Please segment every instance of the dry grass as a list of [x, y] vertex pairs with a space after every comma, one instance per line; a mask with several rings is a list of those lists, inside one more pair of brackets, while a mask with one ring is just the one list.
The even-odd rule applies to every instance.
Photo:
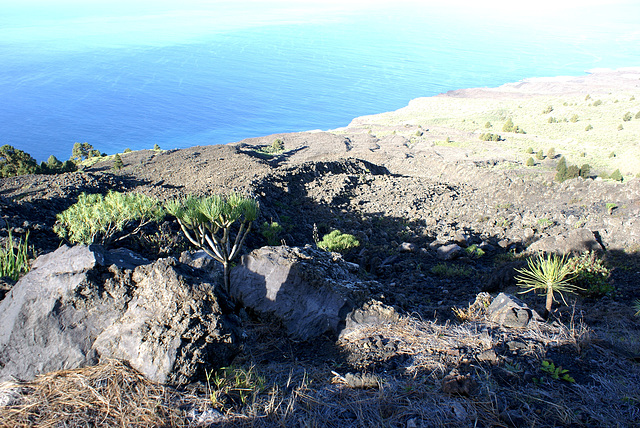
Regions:
[[4, 397], [5, 405], [0, 412], [0, 427], [138, 427], [177, 427], [184, 426], [183, 412], [178, 409], [177, 401], [183, 400], [173, 390], [146, 380], [141, 374], [122, 362], [115, 360], [111, 360], [104, 364], [80, 369], [57, 371], [37, 377], [34, 381], [22, 383], [6, 383], [0, 386], [0, 397]]
[[[12, 401], [0, 409], [0, 427], [175, 427], [198, 426], [231, 427], [461, 427], [634, 426], [640, 415], [640, 368], [618, 358], [607, 349], [591, 342], [590, 331], [580, 322], [554, 325], [543, 324], [527, 329], [506, 329], [487, 321], [482, 313], [477, 313], [461, 324], [428, 322], [407, 316], [395, 323], [364, 327], [350, 332], [334, 344], [346, 358], [340, 365], [321, 360], [301, 361], [284, 348], [301, 346], [276, 337], [277, 329], [262, 325], [254, 326], [251, 346], [238, 366], [219, 371], [226, 380], [201, 386], [192, 392], [179, 391], [146, 381], [140, 374], [121, 362], [111, 361], [99, 366], [47, 374], [27, 383], [5, 384], [0, 390], [0, 401]], [[576, 373], [585, 366], [573, 365], [571, 374], [579, 380], [574, 384], [548, 378], [533, 382], [532, 377], [541, 376], [540, 362], [549, 356], [548, 351], [562, 348], [570, 358], [584, 359], [583, 354], [590, 351], [588, 372]], [[458, 375], [472, 379], [474, 387], [471, 393], [446, 393], [444, 387], [445, 379]], [[373, 338], [393, 345], [393, 353], [381, 355], [379, 347], [370, 347]], [[495, 362], [481, 361], [478, 355], [487, 350], [496, 350]], [[350, 381], [350, 375], [374, 378], [375, 382], [359, 385]], [[517, 356], [504, 348], [511, 340], [523, 344]], [[282, 348], [285, 353], [279, 360], [265, 354], [266, 349]], [[241, 389], [250, 392], [240, 401], [238, 393]], [[253, 386], [246, 379], [255, 379], [260, 385]], [[210, 400], [213, 392], [216, 397], [215, 403]]]

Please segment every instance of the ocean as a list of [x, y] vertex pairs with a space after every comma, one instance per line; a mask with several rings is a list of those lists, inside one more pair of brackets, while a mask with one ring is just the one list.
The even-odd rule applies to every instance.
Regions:
[[533, 9], [510, 2], [448, 2], [376, 1], [309, 2], [240, 0], [235, 2], [197, 0], [174, 2], [166, 0], [127, 2], [121, 0], [86, 2], [63, 0], [53, 5], [43, 0], [25, 0], [19, 4], [0, 3], [0, 145], [9, 144], [27, 152], [41, 162], [52, 154], [61, 160], [69, 159], [74, 142], [87, 142], [106, 154], [159, 146], [163, 149], [226, 143], [274, 133], [343, 127], [355, 117], [403, 108], [411, 99], [469, 87], [492, 87], [526, 78], [582, 74], [589, 69], [640, 66], [640, 5], [636, 2], [569, 2], [540, 0]]

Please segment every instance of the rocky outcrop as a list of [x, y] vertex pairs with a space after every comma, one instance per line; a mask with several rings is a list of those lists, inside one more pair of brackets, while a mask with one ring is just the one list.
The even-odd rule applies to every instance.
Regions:
[[308, 246], [301, 248], [281, 246], [260, 248], [242, 257], [241, 264], [231, 271], [231, 294], [253, 311], [263, 316], [274, 317], [282, 322], [290, 336], [299, 340], [309, 340], [326, 333], [340, 334], [346, 327], [352, 328], [359, 323], [367, 323], [384, 322], [398, 317], [392, 309], [369, 301], [369, 295], [376, 284], [362, 282], [353, 273], [358, 270], [358, 266], [344, 261], [338, 254], [321, 251]]
[[98, 247], [77, 246], [70, 248], [65, 246], [52, 253], [39, 257], [30, 272], [17, 283], [0, 305], [0, 381], [13, 377], [28, 380], [42, 373], [91, 365], [105, 358], [123, 359], [153, 381], [182, 384], [192, 380], [209, 366], [218, 367], [229, 363], [236, 351], [236, 319], [212, 285], [197, 278], [192, 269], [177, 263], [172, 257], [151, 263], [126, 250], [107, 252]]
[[535, 242], [528, 247], [528, 250], [532, 252], [559, 253], [559, 254], [578, 253], [589, 251], [602, 251], [603, 249], [596, 239], [592, 231], [585, 228], [580, 228], [567, 233], [548, 237]]

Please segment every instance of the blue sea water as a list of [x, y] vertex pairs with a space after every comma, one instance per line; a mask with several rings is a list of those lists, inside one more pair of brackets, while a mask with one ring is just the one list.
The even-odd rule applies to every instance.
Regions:
[[449, 6], [427, 2], [347, 2], [327, 1], [321, 3], [237, 1], [230, 5], [224, 1], [142, 2], [136, 7], [119, 0], [93, 3], [67, 0], [48, 8], [45, 1], [27, 0], [19, 5], [0, 6], [0, 144], [10, 144], [43, 161], [52, 153], [61, 160], [69, 158], [74, 142], [88, 142], [104, 153], [159, 147], [165, 149], [231, 142], [272, 133], [345, 127], [353, 117], [398, 109], [412, 99], [466, 87], [495, 86], [529, 77], [579, 75], [589, 69], [640, 66], [640, 5], [633, 2], [575, 2], [571, 7], [543, 0], [534, 10], [505, 3], [448, 2]]

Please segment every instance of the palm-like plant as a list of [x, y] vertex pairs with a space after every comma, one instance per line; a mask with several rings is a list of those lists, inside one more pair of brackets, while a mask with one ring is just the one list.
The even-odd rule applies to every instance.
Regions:
[[533, 291], [539, 291], [546, 292], [546, 303], [544, 316], [545, 320], [551, 312], [552, 305], [555, 300], [554, 293], [558, 293], [566, 305], [566, 302], [562, 293], [567, 292], [572, 293], [581, 288], [574, 285], [570, 282], [573, 278], [573, 271], [571, 267], [567, 262], [566, 256], [560, 256], [553, 254], [546, 255], [538, 254], [538, 256], [528, 260], [528, 267], [523, 269], [515, 269], [521, 274], [515, 277], [521, 287], [525, 289], [521, 294], [527, 293]]
[[636, 310], [635, 315], [636, 316], [640, 316], [640, 299], [636, 299], [634, 303], [634, 310]]
[[[207, 197], [201, 197], [189, 196], [182, 200], [174, 200], [167, 203], [166, 208], [168, 213], [176, 217], [184, 234], [190, 242], [200, 248], [213, 258], [222, 264], [224, 269], [224, 284], [226, 291], [230, 292], [230, 262], [237, 257], [254, 220], [258, 217], [259, 209], [257, 202], [253, 199], [234, 193], [227, 196], [215, 195]], [[238, 221], [239, 225], [234, 237], [232, 227]]]

